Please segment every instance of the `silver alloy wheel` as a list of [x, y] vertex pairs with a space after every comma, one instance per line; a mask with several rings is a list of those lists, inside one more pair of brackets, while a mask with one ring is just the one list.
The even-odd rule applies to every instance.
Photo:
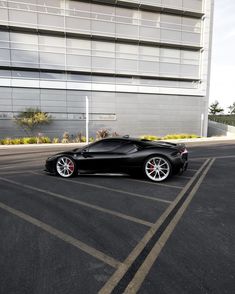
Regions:
[[56, 169], [59, 175], [63, 177], [69, 177], [73, 175], [75, 171], [75, 165], [73, 161], [69, 157], [63, 156], [58, 158], [56, 166]]
[[153, 158], [149, 158], [145, 165], [145, 173], [149, 179], [150, 179], [153, 181], [159, 182], [164, 180], [170, 175], [171, 169], [170, 163], [165, 158], [161, 157], [151, 157]]

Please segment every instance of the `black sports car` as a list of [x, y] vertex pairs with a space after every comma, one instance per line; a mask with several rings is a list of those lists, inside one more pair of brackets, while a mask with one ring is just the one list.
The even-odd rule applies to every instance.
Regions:
[[68, 178], [78, 174], [91, 173], [126, 173], [132, 175], [143, 175], [153, 181], [159, 182], [165, 180], [173, 174], [186, 170], [188, 163], [188, 153], [184, 144], [176, 144], [160, 141], [156, 142], [145, 140], [132, 138], [126, 137], [107, 138], [90, 144], [84, 147], [70, 151], [62, 152], [48, 158], [45, 166], [47, 172], [60, 175], [61, 177]]

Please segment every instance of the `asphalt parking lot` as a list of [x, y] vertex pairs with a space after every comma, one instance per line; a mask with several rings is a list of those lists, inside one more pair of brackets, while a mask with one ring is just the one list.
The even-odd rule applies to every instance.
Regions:
[[29, 294], [118, 293], [174, 294], [213, 293], [235, 293], [235, 252], [234, 241], [235, 223], [234, 219], [235, 203], [235, 141], [189, 144], [190, 161], [188, 170], [182, 176], [175, 176], [161, 184], [149, 182], [143, 179], [135, 179], [125, 175], [84, 175], [69, 180], [47, 175], [42, 171], [46, 157], [62, 149], [59, 147], [32, 147], [0, 149], [0, 293], [5, 294]]

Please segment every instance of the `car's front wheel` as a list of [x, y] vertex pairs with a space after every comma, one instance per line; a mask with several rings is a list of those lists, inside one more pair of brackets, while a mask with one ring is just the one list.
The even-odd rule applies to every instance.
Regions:
[[154, 157], [150, 157], [145, 161], [144, 168], [144, 172], [146, 177], [151, 180], [156, 182], [160, 182], [165, 180], [170, 176], [172, 172], [172, 168], [171, 164], [167, 158], [160, 156], [152, 156]]
[[57, 174], [64, 178], [74, 177], [77, 171], [76, 164], [72, 158], [66, 156], [62, 156], [58, 158], [56, 164], [56, 168]]

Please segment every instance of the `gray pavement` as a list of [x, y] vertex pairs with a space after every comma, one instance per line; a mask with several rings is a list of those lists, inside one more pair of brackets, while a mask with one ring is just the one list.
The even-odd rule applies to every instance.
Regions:
[[47, 175], [42, 171], [45, 159], [51, 154], [71, 147], [45, 147], [9, 148], [0, 150], [0, 230], [1, 234], [0, 245], [0, 294], [29, 294], [116, 293], [188, 293], [235, 293], [234, 271], [235, 265], [234, 238], [235, 224], [234, 220], [235, 198], [235, 141], [221, 142], [188, 143], [190, 158], [189, 169], [181, 176], [175, 176], [161, 184], [154, 183], [141, 179], [136, 179], [123, 175], [85, 175], [66, 180], [53, 176]]

